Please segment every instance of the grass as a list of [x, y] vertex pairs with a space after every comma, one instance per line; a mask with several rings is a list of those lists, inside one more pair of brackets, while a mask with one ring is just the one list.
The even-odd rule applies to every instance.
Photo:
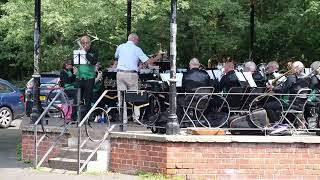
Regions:
[[23, 163], [27, 164], [31, 164], [32, 162], [33, 161], [28, 159], [26, 160], [22, 160], [22, 148], [21, 144], [18, 144], [16, 147], [16, 157], [17, 161], [23, 161]]
[[22, 159], [22, 149], [21, 151], [22, 147], [21, 144], [18, 144], [16, 147], [16, 159], [19, 161], [23, 160]]
[[140, 179], [145, 180], [185, 180], [186, 178], [181, 176], [173, 177], [171, 178], [167, 177], [164, 175], [160, 173], [155, 173], [157, 174], [152, 173], [142, 172], [138, 172], [137, 175], [138, 175]]
[[29, 160], [24, 160], [22, 161], [26, 164], [31, 164], [32, 162], [32, 161], [28, 159]]

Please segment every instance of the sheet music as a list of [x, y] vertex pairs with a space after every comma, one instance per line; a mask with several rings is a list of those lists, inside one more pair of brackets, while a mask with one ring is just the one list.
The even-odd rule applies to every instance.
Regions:
[[257, 86], [254, 80], [251, 72], [243, 72], [243, 76], [244, 75], [246, 79], [249, 84], [250, 87], [257, 87]]
[[246, 80], [242, 73], [240, 72], [235, 72], [235, 74], [240, 82], [241, 81], [247, 82], [246, 81]]
[[177, 84], [175, 85], [178, 87], [182, 87], [182, 83], [183, 73], [176, 73]]
[[214, 81], [215, 78], [213, 74], [212, 70], [206, 70], [206, 71], [210, 77], [210, 79], [213, 79]]
[[[160, 73], [160, 77], [163, 82], [167, 82], [168, 85], [170, 85], [169, 78], [170, 80], [170, 73]], [[176, 77], [177, 81], [176, 86], [178, 87], [182, 87], [182, 83], [183, 73], [176, 73]]]
[[218, 78], [219, 82], [220, 81], [223, 75], [222, 71], [223, 72], [224, 71], [218, 70], [213, 70], [213, 72], [216, 78]]
[[73, 53], [73, 63], [74, 65], [87, 64], [86, 53], [86, 51], [84, 50], [74, 50]]
[[182, 73], [187, 72], [187, 69], [177, 69], [176, 72], [178, 73]]
[[311, 73], [312, 72], [311, 68], [305, 68], [304, 71], [305, 74], [307, 75]]

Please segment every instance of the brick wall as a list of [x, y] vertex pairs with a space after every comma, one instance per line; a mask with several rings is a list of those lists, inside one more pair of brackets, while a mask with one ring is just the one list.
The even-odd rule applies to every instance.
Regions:
[[161, 173], [166, 173], [166, 149], [163, 145], [163, 143], [154, 142], [134, 139], [111, 139], [111, 166], [112, 170], [119, 172], [125, 173], [134, 174], [140, 171], [146, 172]]
[[158, 172], [166, 174], [170, 176], [175, 175], [186, 177], [186, 179], [207, 179], [230, 180], [269, 179], [315, 180], [320, 178], [320, 145], [316, 144], [310, 144], [294, 143], [290, 144], [264, 143], [190, 143], [154, 142], [145, 140], [141, 140], [121, 138], [113, 138], [111, 145], [112, 149], [111, 156], [111, 169], [117, 172], [128, 173], [134, 173], [139, 171], [148, 172]]
[[[34, 132], [26, 131], [22, 131], [22, 136], [21, 140], [22, 148], [22, 160], [29, 160], [33, 161], [34, 159]], [[60, 134], [58, 133], [50, 133], [49, 135], [49, 139], [48, 137], [45, 137], [43, 141], [41, 142], [39, 147], [38, 148], [38, 159], [40, 162], [40, 160], [47, 151], [52, 144], [53, 143], [52, 141]], [[49, 155], [49, 158], [54, 157], [56, 157], [59, 153], [59, 148], [68, 146], [67, 145], [67, 141], [68, 137], [66, 134], [65, 136], [61, 137], [60, 141], [58, 144], [52, 151]], [[38, 133], [38, 138], [40, 138], [43, 134], [44, 133]]]

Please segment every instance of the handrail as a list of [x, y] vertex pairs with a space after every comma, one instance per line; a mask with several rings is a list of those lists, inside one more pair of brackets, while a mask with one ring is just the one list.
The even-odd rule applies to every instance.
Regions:
[[78, 169], [77, 174], [80, 174], [89, 162], [93, 156], [98, 150], [101, 146], [104, 141], [105, 143], [106, 138], [108, 137], [110, 133], [117, 125], [113, 125], [108, 129], [107, 130], [103, 136], [103, 137], [99, 142], [98, 146], [95, 149], [89, 156], [82, 166], [80, 164], [81, 153], [81, 149], [88, 140], [92, 141], [89, 136], [84, 142], [81, 143], [81, 128], [85, 122], [89, 117], [94, 110], [95, 110], [97, 106], [100, 102], [105, 96], [109, 91], [107, 90], [105, 90], [87, 113], [84, 118], [80, 121], [77, 127], [78, 127], [78, 152], [77, 159]]
[[58, 93], [56, 95], [45, 109], [34, 124], [34, 125], [38, 125], [40, 121], [46, 114], [49, 110], [49, 108], [53, 105], [54, 101], [58, 98], [59, 95], [63, 93], [62, 89], [61, 91], [58, 91]]
[[[99, 149], [105, 141], [109, 136], [111, 131], [118, 125], [116, 124], [115, 124], [111, 126], [104, 135], [102, 139], [96, 147], [90, 154], [86, 160], [82, 165], [81, 168], [80, 165], [80, 155], [78, 158], [78, 167], [80, 167], [78, 170], [78, 174], [80, 174], [82, 172], [89, 162], [94, 155]], [[82, 151], [81, 150], [79, 147], [78, 152]]]
[[91, 113], [95, 110], [96, 107], [104, 96], [108, 93], [109, 90], [105, 90], [101, 95], [99, 98], [87, 113], [85, 117], [79, 122], [78, 127], [80, 128], [89, 117]]
[[71, 122], [68, 122], [64, 129], [62, 131], [59, 135], [58, 138], [57, 136], [53, 143], [45, 154], [39, 162], [36, 167], [37, 168], [41, 166], [45, 159], [46, 159], [53, 149], [58, 143], [58, 142], [62, 136], [66, 133], [68, 129], [71, 124]]
[[71, 123], [67, 124], [65, 128], [64, 128], [62, 132], [56, 139], [46, 153], [39, 163], [38, 162], [38, 147], [40, 144], [44, 139], [47, 136], [45, 131], [43, 128], [43, 134], [38, 141], [38, 136], [37, 132], [38, 132], [37, 126], [42, 119], [47, 113], [53, 104], [56, 99], [63, 93], [63, 90], [60, 90], [55, 96], [49, 104], [41, 114], [37, 120], [33, 125], [34, 125], [34, 163], [34, 167], [37, 168], [41, 166], [44, 161], [53, 149], [57, 144], [60, 138], [64, 134]]

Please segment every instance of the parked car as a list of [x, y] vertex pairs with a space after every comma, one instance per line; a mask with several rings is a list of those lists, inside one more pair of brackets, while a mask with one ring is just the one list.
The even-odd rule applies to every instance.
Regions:
[[[59, 77], [59, 73], [58, 73], [52, 72], [54, 73], [45, 73], [41, 74], [40, 81], [40, 99], [41, 105], [44, 109], [47, 105], [46, 104], [46, 101], [47, 97], [51, 90], [60, 88], [59, 87], [59, 83], [60, 79]], [[27, 116], [30, 116], [32, 111], [33, 101], [33, 90], [34, 82], [32, 77], [27, 83], [25, 93], [26, 113]]]
[[0, 127], [6, 128], [10, 126], [12, 121], [18, 118], [23, 117], [25, 113], [24, 98], [24, 97], [20, 90], [14, 85], [6, 80], [0, 79]]

